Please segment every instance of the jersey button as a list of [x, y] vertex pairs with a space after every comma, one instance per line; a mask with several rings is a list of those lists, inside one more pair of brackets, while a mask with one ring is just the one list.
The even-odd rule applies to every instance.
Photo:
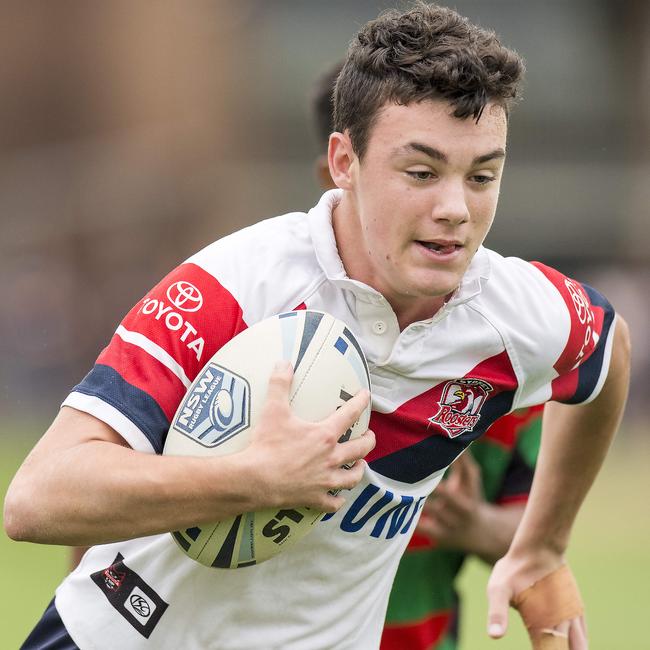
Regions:
[[387, 330], [387, 326], [385, 322], [380, 320], [377, 320], [372, 326], [373, 332], [378, 335], [384, 334]]

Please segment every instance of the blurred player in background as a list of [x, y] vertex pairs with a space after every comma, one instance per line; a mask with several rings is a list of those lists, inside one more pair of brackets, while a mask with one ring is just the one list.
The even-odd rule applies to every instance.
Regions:
[[[506, 553], [522, 515], [531, 485], [539, 447], [543, 405], [511, 413], [497, 420], [449, 469], [445, 478], [425, 504], [418, 526], [401, 560], [391, 592], [381, 644], [382, 650], [453, 650], [458, 642], [460, 603], [454, 585], [467, 554], [474, 554], [491, 565]], [[333, 95], [336, 81], [343, 64], [342, 60], [325, 72], [318, 80], [312, 100], [312, 111], [321, 152], [316, 159], [316, 175], [323, 190], [336, 188], [329, 171], [327, 155], [329, 136], [334, 130], [333, 117]]]

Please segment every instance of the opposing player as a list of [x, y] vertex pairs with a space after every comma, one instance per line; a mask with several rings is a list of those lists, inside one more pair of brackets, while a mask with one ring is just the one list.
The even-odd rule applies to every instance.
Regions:
[[[543, 406], [534, 406], [502, 417], [453, 464], [446, 477], [423, 507], [421, 518], [400, 562], [391, 591], [381, 643], [382, 650], [432, 650], [437, 647], [451, 650], [456, 647], [459, 623], [460, 599], [453, 586], [467, 554], [473, 554], [492, 564], [505, 554], [523, 513], [524, 504], [529, 493], [539, 446]], [[336, 188], [330, 176], [327, 155], [329, 136], [334, 130], [333, 94], [343, 63], [339, 62], [326, 71], [318, 80], [312, 101], [312, 111], [319, 141], [323, 152], [316, 159], [316, 174], [323, 190]]]
[[[494, 217], [505, 156], [508, 113], [522, 74], [522, 61], [493, 36], [449, 10], [419, 4], [412, 11], [387, 13], [365, 25], [352, 42], [336, 89], [334, 133], [329, 144], [330, 171], [339, 189], [326, 193], [308, 216], [298, 212], [261, 222], [210, 245], [168, 275], [127, 316], [89, 374], [71, 393], [57, 417], [18, 471], [5, 500], [5, 526], [10, 537], [44, 543], [96, 544], [57, 590], [55, 599], [24, 645], [93, 648], [376, 648], [379, 643], [390, 585], [421, 508], [449, 464], [497, 419], [512, 410], [551, 400], [534, 484], [522, 521], [507, 554], [495, 565], [490, 582], [489, 633], [497, 638], [505, 632], [509, 602], [518, 603], [534, 639], [568, 634], [574, 650], [587, 647], [577, 592], [564, 562], [571, 526], [619, 423], [627, 390], [629, 339], [626, 327], [599, 293], [543, 265], [501, 256], [481, 246]], [[214, 351], [247, 326], [272, 314], [303, 306], [328, 311], [349, 324], [370, 360], [373, 386], [371, 431], [356, 440], [337, 443], [369, 399], [361, 392], [321, 423], [307, 423], [292, 415], [288, 402], [291, 368], [279, 367], [271, 379], [264, 413], [248, 448], [234, 455], [209, 459], [159, 456], [170, 419], [188, 384]], [[166, 531], [187, 528], [250, 510], [301, 505], [329, 512], [311, 534], [269, 562], [235, 571], [212, 570], [184, 557]], [[328, 494], [339, 486], [349, 490], [344, 496]], [[349, 471], [340, 465], [363, 458]]]

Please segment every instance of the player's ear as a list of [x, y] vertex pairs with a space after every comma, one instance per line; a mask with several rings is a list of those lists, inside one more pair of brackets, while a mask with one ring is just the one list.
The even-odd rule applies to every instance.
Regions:
[[343, 189], [352, 189], [354, 168], [357, 158], [352, 146], [348, 133], [335, 132], [330, 135], [328, 151], [328, 157], [329, 171], [332, 179], [336, 186]]

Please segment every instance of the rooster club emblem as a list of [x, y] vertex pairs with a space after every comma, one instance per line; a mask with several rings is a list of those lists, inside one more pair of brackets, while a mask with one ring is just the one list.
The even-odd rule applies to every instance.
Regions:
[[459, 379], [446, 382], [441, 397], [438, 403], [439, 409], [435, 415], [429, 418], [429, 422], [438, 425], [446, 431], [449, 437], [454, 438], [466, 431], [472, 431], [480, 418], [480, 411], [493, 387], [487, 382], [476, 379]]

